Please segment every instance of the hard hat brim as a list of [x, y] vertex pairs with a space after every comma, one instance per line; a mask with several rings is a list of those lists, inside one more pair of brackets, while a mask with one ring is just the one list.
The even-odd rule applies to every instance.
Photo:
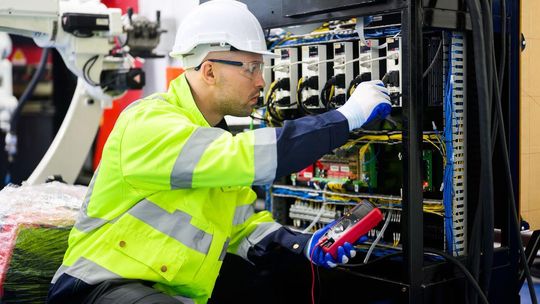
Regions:
[[271, 58], [279, 58], [280, 56], [281, 55], [268, 51], [260, 51], [256, 52], [252, 51], [247, 51], [249, 52], [264, 55], [262, 56], [267, 56]]
[[[272, 58], [279, 58], [280, 56], [281, 55], [268, 51], [244, 51], [247, 52], [254, 53], [258, 54]], [[184, 52], [177, 52], [171, 51], [169, 54], [170, 57], [175, 58], [180, 58], [187, 54], [183, 53]]]

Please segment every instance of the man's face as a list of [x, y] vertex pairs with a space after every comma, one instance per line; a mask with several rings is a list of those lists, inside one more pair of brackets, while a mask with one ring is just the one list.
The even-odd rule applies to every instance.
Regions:
[[212, 62], [216, 76], [217, 99], [215, 105], [222, 115], [230, 115], [244, 117], [250, 115], [257, 103], [260, 91], [265, 85], [262, 75], [262, 55], [252, 53], [237, 51], [232, 52], [220, 52], [209, 56], [207, 60], [217, 59], [223, 61], [218, 61]]

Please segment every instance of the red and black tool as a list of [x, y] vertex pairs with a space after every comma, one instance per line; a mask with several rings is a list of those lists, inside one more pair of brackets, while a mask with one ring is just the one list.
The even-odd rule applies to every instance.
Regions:
[[381, 211], [369, 202], [364, 200], [358, 204], [339, 219], [329, 229], [321, 239], [320, 244], [321, 248], [326, 252], [331, 254], [335, 258], [337, 258], [337, 248], [347, 242], [353, 244], [362, 236], [375, 227], [383, 218]]

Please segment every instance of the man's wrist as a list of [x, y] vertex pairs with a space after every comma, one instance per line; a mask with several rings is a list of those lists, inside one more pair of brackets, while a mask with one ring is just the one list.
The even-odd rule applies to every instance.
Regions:
[[308, 240], [306, 244], [305, 243], [304, 251], [304, 255], [309, 259], [307, 260], [311, 260], [310, 254], [311, 250], [311, 245], [313, 238], [313, 236], [311, 236]]
[[336, 110], [340, 112], [340, 113], [344, 115], [348, 122], [349, 127], [349, 131], [351, 131], [358, 128], [363, 124], [365, 119], [363, 119], [361, 114], [356, 110], [353, 107], [357, 105], [346, 104]]

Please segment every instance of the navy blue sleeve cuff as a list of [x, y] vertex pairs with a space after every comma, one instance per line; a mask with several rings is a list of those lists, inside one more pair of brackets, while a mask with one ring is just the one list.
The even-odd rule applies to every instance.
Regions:
[[248, 252], [248, 259], [251, 261], [257, 261], [258, 258], [263, 257], [277, 247], [281, 247], [295, 254], [302, 254], [307, 243], [312, 235], [292, 231], [285, 227], [282, 227], [277, 230], [269, 234], [258, 243], [251, 247]]
[[300, 171], [334, 149], [341, 146], [347, 141], [349, 134], [348, 121], [340, 112], [333, 110], [319, 115], [307, 116], [295, 120], [285, 121], [284, 126], [276, 129], [277, 143], [277, 163], [276, 178], [282, 177], [291, 173]]

